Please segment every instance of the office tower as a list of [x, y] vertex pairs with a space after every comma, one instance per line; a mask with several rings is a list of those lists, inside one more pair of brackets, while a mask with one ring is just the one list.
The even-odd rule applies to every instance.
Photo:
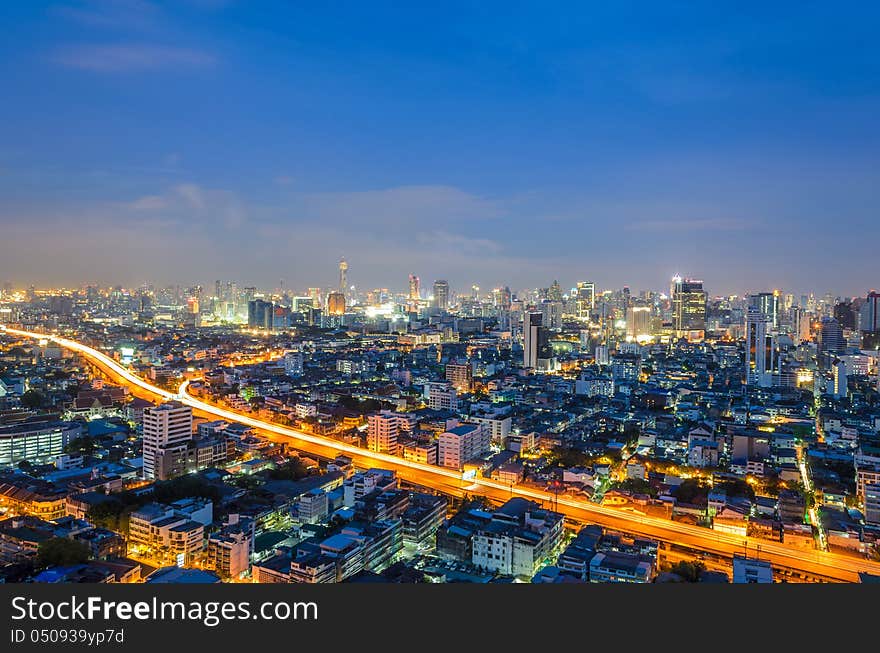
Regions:
[[348, 287], [347, 276], [348, 264], [344, 258], [342, 258], [339, 263], [339, 284], [338, 291], [344, 295], [347, 291]]
[[340, 292], [331, 292], [327, 298], [327, 314], [334, 316], [340, 316], [344, 315], [346, 308], [346, 302], [345, 295]]
[[542, 315], [542, 325], [548, 328], [554, 329], [562, 327], [562, 321], [563, 303], [560, 301], [548, 299], [541, 301], [538, 307]]
[[682, 336], [692, 332], [705, 330], [707, 294], [703, 289], [703, 284], [702, 280], [684, 279], [676, 275], [672, 281], [671, 295], [673, 306], [673, 319], [676, 335]]
[[274, 320], [275, 316], [275, 307], [273, 303], [260, 299], [254, 299], [248, 302], [248, 327], [254, 329], [254, 328], [273, 329], [275, 326]]
[[770, 328], [776, 330], [779, 325], [780, 303], [780, 294], [777, 289], [772, 292], [762, 292], [749, 295], [749, 307], [756, 309], [768, 318]]
[[192, 408], [175, 401], [170, 401], [155, 407], [148, 407], [143, 409], [143, 477], [147, 480], [155, 480], [161, 476], [161, 472], [157, 467], [157, 459], [162, 454], [186, 449], [186, 444], [192, 437]]
[[548, 292], [548, 300], [556, 302], [561, 302], [563, 298], [562, 293], [561, 287], [557, 280], [555, 279]]
[[433, 285], [433, 305], [442, 311], [448, 310], [449, 302], [449, 283], [445, 280], [436, 280]]
[[833, 318], [824, 318], [821, 324], [821, 328], [817, 350], [820, 367], [824, 369], [828, 368], [835, 355], [844, 353], [846, 346], [846, 341], [843, 335], [842, 329], [837, 321]]
[[389, 411], [382, 411], [381, 413], [368, 416], [367, 443], [367, 447], [370, 451], [386, 453], [396, 455], [398, 450], [399, 421], [397, 416], [393, 413]]
[[776, 354], [773, 342], [773, 336], [769, 333], [770, 325], [770, 319], [753, 305], [748, 311], [746, 319], [746, 342], [745, 375], [746, 385], [753, 386], [768, 387], [772, 386], [773, 376], [776, 362]]
[[542, 314], [537, 312], [529, 312], [524, 315], [523, 326], [523, 343], [524, 355], [523, 366], [529, 369], [537, 367], [539, 337], [542, 321]]
[[413, 300], [420, 300], [420, 281], [419, 277], [413, 274], [409, 274], [409, 288], [408, 299]]
[[577, 317], [582, 320], [588, 320], [591, 312], [595, 307], [595, 284], [592, 282], [584, 282], [582, 281], [577, 283], [576, 289], [577, 291], [576, 297]]
[[846, 366], [845, 362], [837, 359], [833, 364], [832, 396], [833, 395], [835, 399], [841, 399], [847, 397], [847, 392], [848, 380]]
[[466, 362], [464, 363], [447, 363], [445, 371], [445, 377], [459, 393], [467, 393], [471, 392], [473, 384], [473, 375], [471, 363]]
[[842, 329], [855, 330], [857, 326], [859, 313], [854, 307], [853, 302], [849, 300], [845, 300], [834, 304], [832, 315], [838, 322]]
[[639, 341], [650, 340], [652, 336], [652, 309], [648, 306], [632, 306], [627, 308], [626, 317], [626, 334], [627, 340], [634, 340]]
[[859, 328], [862, 338], [861, 346], [865, 349], [880, 349], [880, 293], [871, 290], [867, 296], [861, 307], [859, 317]]
[[596, 345], [594, 357], [596, 364], [602, 366], [606, 366], [610, 364], [610, 357], [609, 348], [606, 344]]

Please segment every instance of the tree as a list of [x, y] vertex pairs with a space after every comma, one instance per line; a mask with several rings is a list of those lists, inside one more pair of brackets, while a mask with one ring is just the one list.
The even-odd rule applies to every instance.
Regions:
[[61, 537], [55, 537], [41, 543], [38, 548], [37, 563], [38, 567], [47, 567], [59, 565], [70, 565], [87, 562], [90, 556], [90, 548], [84, 543]]
[[308, 471], [300, 458], [296, 457], [287, 461], [268, 472], [268, 478], [275, 480], [298, 480], [308, 475]]
[[705, 568], [705, 564], [700, 561], [681, 561], [672, 566], [671, 572], [679, 576], [687, 582], [692, 583], [699, 582], [700, 577]]
[[89, 436], [82, 436], [71, 441], [64, 449], [66, 453], [72, 453], [81, 454], [85, 456], [90, 455], [96, 450], [97, 446], [93, 438]]
[[23, 394], [20, 399], [21, 404], [26, 408], [32, 410], [40, 408], [44, 406], [46, 402], [46, 398], [43, 393], [35, 389], [30, 389]]

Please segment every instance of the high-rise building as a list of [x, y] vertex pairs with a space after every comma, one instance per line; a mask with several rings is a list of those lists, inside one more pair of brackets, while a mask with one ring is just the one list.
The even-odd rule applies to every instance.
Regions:
[[865, 301], [862, 306], [860, 321], [860, 327], [862, 331], [876, 332], [880, 331], [880, 292], [872, 291], [868, 293]]
[[772, 292], [762, 292], [749, 295], [749, 307], [756, 309], [768, 318], [769, 327], [774, 330], [779, 327], [780, 307], [780, 293], [777, 289]]
[[473, 373], [471, 364], [468, 361], [463, 363], [447, 363], [445, 371], [445, 377], [459, 393], [467, 393], [471, 392], [473, 384]]
[[834, 357], [838, 354], [844, 353], [846, 348], [846, 341], [843, 335], [842, 329], [837, 321], [833, 318], [826, 318], [822, 320], [817, 350], [819, 362], [824, 369], [828, 369]]
[[752, 306], [748, 311], [746, 319], [746, 340], [745, 377], [746, 385], [765, 387], [771, 387], [773, 380], [773, 374], [776, 362], [776, 355], [773, 338], [769, 331], [770, 321], [768, 317], [758, 309]]
[[398, 450], [399, 421], [397, 416], [392, 411], [383, 411], [380, 413], [368, 416], [367, 443], [367, 447], [370, 451], [386, 453], [396, 455]]
[[346, 302], [345, 295], [340, 292], [333, 292], [328, 295], [327, 302], [327, 313], [332, 316], [341, 316], [345, 314], [346, 308]]
[[595, 307], [595, 283], [582, 281], [577, 283], [576, 290], [576, 311], [578, 319], [584, 320], [588, 320], [591, 312]]
[[543, 326], [553, 329], [557, 329], [562, 327], [562, 320], [563, 304], [561, 300], [547, 299], [549, 300], [542, 300], [538, 306], [538, 308], [542, 314], [542, 322]]
[[260, 299], [253, 299], [248, 302], [248, 328], [261, 328], [270, 330], [274, 328], [274, 313], [275, 305], [271, 302]]
[[419, 277], [413, 274], [409, 274], [409, 286], [408, 299], [413, 300], [420, 300], [420, 281]]
[[348, 292], [347, 272], [348, 268], [348, 264], [344, 257], [339, 261], [339, 284], [338, 291], [344, 295]]
[[524, 315], [523, 326], [523, 345], [524, 355], [523, 366], [529, 369], [537, 367], [539, 339], [539, 333], [542, 323], [542, 314], [537, 312], [529, 312]]
[[186, 449], [186, 443], [192, 439], [192, 408], [176, 401], [170, 401], [154, 407], [146, 407], [143, 411], [143, 477], [147, 480], [155, 480], [158, 476], [159, 471], [157, 463], [159, 456], [163, 454]]
[[445, 280], [436, 280], [433, 285], [433, 305], [442, 311], [448, 310], [449, 302], [449, 283]]
[[627, 308], [626, 317], [626, 334], [627, 340], [632, 340], [639, 341], [650, 340], [652, 336], [652, 310], [650, 306], [632, 306]]
[[831, 393], [835, 399], [841, 399], [847, 397], [848, 380], [846, 364], [841, 360], [836, 360], [832, 366], [833, 375]]
[[673, 319], [676, 335], [682, 336], [705, 330], [706, 317], [707, 294], [703, 288], [702, 280], [684, 279], [679, 276], [675, 276], [672, 281], [671, 293], [673, 308]]
[[484, 428], [482, 424], [476, 424], [466, 423], [449, 429], [438, 437], [438, 465], [455, 469], [462, 469], [465, 463], [481, 455], [490, 449], [491, 441], [489, 430]]

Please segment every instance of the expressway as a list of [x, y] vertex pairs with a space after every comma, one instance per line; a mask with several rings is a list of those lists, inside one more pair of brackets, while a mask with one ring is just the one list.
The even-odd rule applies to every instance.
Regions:
[[580, 523], [592, 523], [665, 542], [677, 544], [723, 556], [746, 555], [768, 561], [776, 567], [791, 569], [816, 578], [845, 582], [857, 582], [859, 571], [880, 575], [880, 563], [833, 552], [803, 549], [782, 543], [736, 535], [596, 504], [522, 485], [509, 485], [482, 478], [465, 480], [459, 471], [406, 460], [396, 456], [371, 451], [324, 437], [306, 433], [207, 403], [187, 394], [188, 383], [184, 382], [177, 393], [157, 387], [120, 364], [105, 353], [76, 341], [49, 334], [17, 330], [6, 326], [4, 332], [21, 337], [50, 340], [60, 346], [80, 354], [109, 376], [142, 395], [165, 400], [175, 400], [190, 406], [198, 413], [247, 425], [275, 438], [283, 438], [295, 448], [315, 455], [331, 458], [339, 454], [348, 455], [359, 468], [381, 467], [395, 470], [403, 481], [459, 496], [465, 493], [485, 496], [494, 501], [502, 502], [515, 495], [535, 500], [562, 513], [570, 520]]

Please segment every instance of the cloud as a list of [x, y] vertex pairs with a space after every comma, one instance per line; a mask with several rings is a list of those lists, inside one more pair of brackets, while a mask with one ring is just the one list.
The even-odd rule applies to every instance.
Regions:
[[147, 0], [83, 0], [57, 5], [50, 8], [51, 13], [88, 27], [108, 29], [147, 29], [153, 27], [161, 17], [162, 11], [160, 7], [154, 3]]
[[148, 195], [136, 199], [124, 205], [126, 207], [136, 211], [148, 211], [166, 208], [167, 202], [164, 197], [156, 195]]
[[189, 183], [178, 185], [172, 190], [192, 208], [200, 210], [204, 209], [206, 204], [205, 194], [200, 186]]
[[496, 218], [504, 214], [504, 210], [500, 203], [471, 194], [454, 187], [438, 185], [429, 186], [403, 186], [377, 190], [308, 194], [301, 197], [304, 214], [320, 219], [330, 219], [348, 224], [363, 223], [378, 227], [407, 227], [414, 229], [425, 227], [436, 227], [445, 223]]
[[630, 231], [738, 231], [747, 229], [754, 226], [753, 222], [741, 219], [731, 218], [709, 218], [707, 219], [691, 219], [649, 220], [633, 222], [625, 225], [625, 229]]
[[176, 69], [187, 68], [203, 68], [212, 66], [217, 62], [214, 55], [204, 50], [166, 45], [148, 44], [91, 44], [65, 47], [53, 54], [52, 61], [65, 67], [96, 72], [105, 72], [110, 73], [153, 70], [172, 67]]

